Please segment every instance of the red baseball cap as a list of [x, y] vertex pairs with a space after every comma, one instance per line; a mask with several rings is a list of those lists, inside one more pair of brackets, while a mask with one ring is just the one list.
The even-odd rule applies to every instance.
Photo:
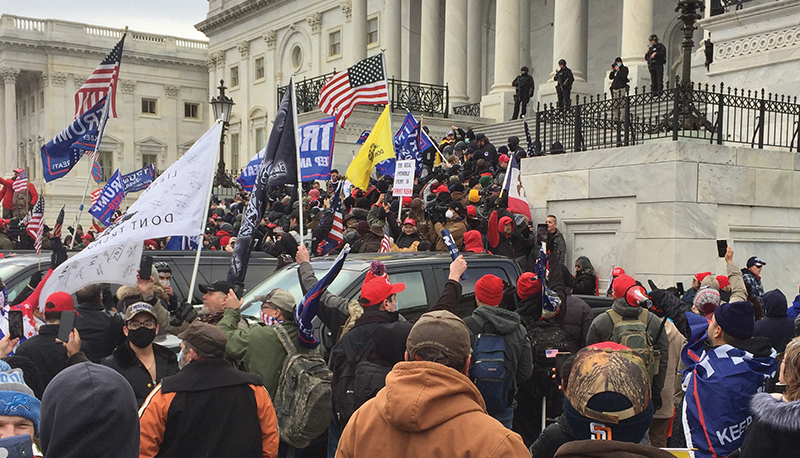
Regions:
[[444, 185], [440, 185], [432, 192], [437, 193], [445, 192], [449, 193], [450, 192], [448, 187]]
[[499, 162], [509, 162], [509, 156], [505, 154], [502, 154], [499, 158]]
[[477, 214], [477, 212], [475, 206], [471, 205], [470, 205], [466, 207], [467, 216], [472, 218], [476, 218]]
[[407, 218], [403, 221], [403, 225], [409, 224], [413, 226], [416, 226], [416, 223], [414, 219], [412, 218]]
[[68, 293], [61, 291], [50, 294], [47, 298], [44, 312], [55, 312], [74, 311], [74, 302], [72, 296]]
[[621, 275], [625, 274], [625, 270], [623, 268], [619, 267], [616, 267], [612, 269], [612, 278], [615, 278]]
[[15, 171], [13, 172], [17, 173], [21, 173], [25, 170], [22, 168], [18, 168], [13, 170]]
[[384, 300], [393, 294], [399, 293], [405, 289], [405, 283], [390, 283], [387, 276], [379, 276], [365, 282], [362, 287], [361, 293], [362, 305], [366, 307], [380, 304]]

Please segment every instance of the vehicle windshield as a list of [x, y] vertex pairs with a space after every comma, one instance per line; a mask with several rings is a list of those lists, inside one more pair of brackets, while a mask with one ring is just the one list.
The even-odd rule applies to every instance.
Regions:
[[[298, 303], [302, 300], [303, 295], [298, 276], [298, 265], [293, 265], [284, 269], [277, 271], [272, 275], [248, 292], [243, 299], [245, 304], [242, 308], [242, 314], [258, 318], [262, 301], [255, 301], [248, 306], [248, 302], [253, 301], [255, 297], [265, 295], [276, 288], [282, 288], [288, 290], [293, 296]], [[344, 289], [355, 281], [361, 274], [362, 270], [351, 270], [343, 269], [327, 289], [331, 293], [335, 295], [341, 294]], [[334, 263], [327, 263], [313, 262], [310, 264], [314, 267], [316, 278], [322, 278]]]
[[6, 281], [11, 277], [18, 271], [27, 267], [30, 263], [21, 262], [12, 260], [8, 260], [5, 262], [0, 263], [0, 280]]

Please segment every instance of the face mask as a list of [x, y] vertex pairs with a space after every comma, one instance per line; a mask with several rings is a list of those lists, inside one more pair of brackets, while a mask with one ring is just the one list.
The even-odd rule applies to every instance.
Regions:
[[164, 286], [171, 286], [171, 281], [167, 279], [165, 280], [160, 280], [160, 283]]
[[453, 218], [454, 214], [452, 210], [447, 210], [445, 214], [446, 218], [451, 219], [449, 218]]
[[128, 330], [128, 338], [131, 343], [135, 346], [141, 349], [145, 348], [153, 342], [156, 335], [156, 329], [149, 329], [142, 327], [136, 330]]

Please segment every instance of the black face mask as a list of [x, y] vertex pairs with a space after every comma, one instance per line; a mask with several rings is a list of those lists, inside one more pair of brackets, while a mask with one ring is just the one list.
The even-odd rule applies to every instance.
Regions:
[[153, 342], [156, 335], [156, 329], [148, 329], [144, 327], [140, 327], [139, 329], [135, 330], [128, 330], [128, 338], [131, 343], [137, 347], [141, 349], [145, 348]]

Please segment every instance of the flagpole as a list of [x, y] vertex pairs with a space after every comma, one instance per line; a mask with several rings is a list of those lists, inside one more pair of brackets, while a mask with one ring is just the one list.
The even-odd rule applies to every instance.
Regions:
[[[188, 292], [187, 299], [190, 305], [192, 304], [194, 290], [196, 283], [201, 253], [203, 247], [203, 243], [202, 237], [204, 233], [207, 217], [204, 217], [202, 220], [196, 252], [192, 275]], [[206, 202], [206, 216], [213, 191], [213, 185], [215, 177], [215, 173], [212, 173], [205, 202]], [[216, 151], [214, 164], [216, 164], [221, 153], [219, 145], [220, 145], [221, 141], [216, 142]], [[224, 135], [225, 130], [223, 126], [220, 136]], [[215, 122], [219, 123], [222, 121], [218, 120]]]
[[299, 227], [300, 245], [304, 244], [304, 219], [302, 189], [302, 178], [300, 152], [300, 141], [298, 128], [299, 126], [297, 116], [296, 98], [295, 77], [294, 72], [291, 77], [291, 88], [292, 92], [291, 97], [291, 102], [295, 143], [297, 170], [297, 185], [299, 218], [298, 221]]
[[[442, 161], [442, 162], [446, 162], [447, 160], [439, 149], [438, 146], [435, 141], [431, 140], [431, 143], [438, 153]], [[420, 132], [422, 132], [423, 121], [424, 119], [424, 115], [421, 115], [420, 120]]]
[[[77, 232], [77, 228], [79, 224], [80, 220], [81, 213], [83, 213], [86, 196], [90, 182], [92, 178], [92, 168], [93, 162], [89, 162], [89, 171], [86, 182], [78, 212], [76, 215], [75, 220], [74, 231], [70, 246], [70, 249], [73, 249]], [[98, 144], [100, 138], [98, 135]], [[104, 108], [104, 114], [105, 112], [105, 107]]]

